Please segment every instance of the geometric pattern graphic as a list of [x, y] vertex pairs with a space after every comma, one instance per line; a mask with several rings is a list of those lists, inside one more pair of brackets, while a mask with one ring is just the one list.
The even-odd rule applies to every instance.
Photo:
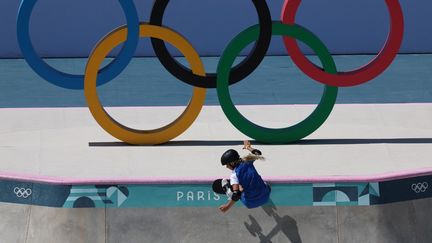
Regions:
[[127, 187], [123, 186], [116, 186], [74, 186], [70, 189], [70, 193], [63, 206], [65, 208], [94, 208], [92, 207], [101, 208], [105, 207], [110, 204], [113, 207], [120, 207], [127, 199], [129, 195]]
[[[0, 202], [36, 205], [52, 207], [78, 208], [146, 208], [193, 207], [212, 207], [221, 205], [228, 200], [226, 196], [217, 194], [212, 191], [211, 182], [196, 184], [149, 184], [101, 185], [60, 185], [43, 183], [6, 180], [0, 180]], [[421, 176], [377, 182], [297, 183], [272, 183], [271, 202], [276, 206], [350, 206], [383, 204], [425, 198], [432, 198], [432, 175]]]
[[358, 205], [358, 201], [359, 189], [360, 186], [345, 185], [331, 184], [313, 184], [313, 206], [323, 206], [334, 205], [332, 206], [341, 205]]
[[367, 183], [365, 187], [360, 192], [358, 199], [358, 205], [370, 205], [377, 204], [379, 200], [379, 183]]
[[379, 197], [379, 183], [357, 183], [359, 184], [351, 183], [331, 183], [329, 184], [314, 184], [313, 187], [314, 199], [313, 204], [314, 206], [343, 205], [368, 205], [375, 204]]

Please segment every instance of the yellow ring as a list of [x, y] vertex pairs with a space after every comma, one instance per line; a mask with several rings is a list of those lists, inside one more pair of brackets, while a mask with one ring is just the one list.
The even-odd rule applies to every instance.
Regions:
[[[193, 87], [193, 95], [187, 107], [181, 115], [171, 123], [163, 127], [152, 130], [138, 130], [127, 127], [114, 120], [105, 110], [100, 101], [97, 92], [96, 83], [99, 67], [106, 56], [118, 45], [126, 41], [127, 35], [127, 27], [123, 26], [111, 32], [98, 43], [89, 57], [85, 72], [84, 91], [90, 111], [94, 118], [105, 131], [118, 139], [130, 144], [151, 145], [164, 143], [176, 137], [182, 133], [194, 122], [204, 105], [206, 93], [206, 88]], [[140, 37], [151, 37], [160, 39], [168, 42], [177, 48], [183, 54], [190, 65], [193, 73], [201, 76], [205, 76], [204, 66], [199, 56], [188, 41], [179, 34], [167, 28], [146, 24], [140, 24]]]

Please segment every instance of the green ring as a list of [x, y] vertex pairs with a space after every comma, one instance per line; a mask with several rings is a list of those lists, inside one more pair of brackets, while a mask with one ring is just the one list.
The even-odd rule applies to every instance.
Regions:
[[[232, 124], [240, 131], [246, 135], [258, 141], [266, 143], [288, 143], [297, 141], [309, 135], [321, 126], [328, 117], [332, 110], [336, 101], [338, 88], [326, 85], [320, 102], [313, 112], [306, 118], [302, 121], [292, 126], [284, 128], [268, 128], [257, 125], [244, 117], [236, 108], [232, 101], [229, 91], [229, 86], [228, 82], [231, 68], [236, 58], [243, 49], [252, 42], [256, 41], [259, 36], [259, 25], [255, 25], [243, 31], [231, 41], [223, 53], [217, 68], [217, 93], [219, 101], [223, 111]], [[286, 25], [279, 22], [273, 22], [272, 27], [272, 35], [288, 36], [299, 40], [305, 43], [316, 53], [323, 65], [325, 71], [329, 73], [336, 74], [336, 66], [333, 59], [325, 45], [312, 33], [306, 29], [298, 25]]]

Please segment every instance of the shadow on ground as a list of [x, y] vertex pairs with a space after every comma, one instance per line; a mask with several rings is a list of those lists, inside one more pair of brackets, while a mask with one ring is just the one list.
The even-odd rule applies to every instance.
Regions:
[[297, 223], [294, 219], [287, 215], [281, 216], [277, 213], [277, 209], [273, 202], [269, 201], [271, 202], [262, 207], [265, 212], [270, 216], [274, 218], [276, 225], [271, 229], [269, 233], [265, 234], [262, 228], [258, 222], [253, 216], [249, 215], [250, 223], [244, 222], [246, 228], [253, 237], [258, 237], [261, 243], [271, 243], [274, 236], [281, 232], [289, 239], [291, 243], [301, 243], [302, 241], [298, 230]]

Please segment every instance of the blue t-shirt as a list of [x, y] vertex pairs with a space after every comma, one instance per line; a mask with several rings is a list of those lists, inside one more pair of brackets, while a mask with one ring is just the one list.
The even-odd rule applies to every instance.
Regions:
[[265, 204], [269, 199], [270, 191], [268, 186], [264, 182], [261, 177], [256, 170], [253, 164], [253, 161], [248, 161], [240, 164], [235, 168], [235, 172], [239, 181], [240, 185], [244, 188], [241, 196], [241, 200], [247, 208], [253, 208], [261, 206]]

